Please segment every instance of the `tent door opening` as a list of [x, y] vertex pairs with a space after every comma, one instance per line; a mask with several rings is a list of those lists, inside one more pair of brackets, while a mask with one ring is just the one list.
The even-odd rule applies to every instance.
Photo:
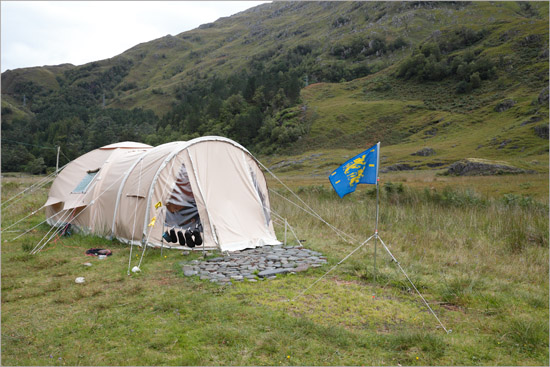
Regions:
[[184, 164], [182, 164], [171, 193], [166, 203], [165, 228], [172, 229], [177, 233], [180, 231], [184, 233], [188, 230], [192, 231], [197, 230], [202, 232], [202, 224], [195, 199], [189, 179], [188, 172]]

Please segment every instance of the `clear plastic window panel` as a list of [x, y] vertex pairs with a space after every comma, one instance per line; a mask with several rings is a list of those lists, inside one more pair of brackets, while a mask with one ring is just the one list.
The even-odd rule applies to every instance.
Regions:
[[178, 227], [184, 229], [190, 228], [192, 230], [196, 228], [202, 229], [202, 227], [196, 203], [189, 180], [189, 177], [185, 165], [182, 165], [173, 189], [166, 205], [166, 209], [165, 225], [169, 228]]
[[88, 187], [91, 183], [99, 171], [100, 170], [96, 170], [92, 172], [87, 172], [83, 179], [80, 182], [77, 186], [72, 192], [73, 193], [85, 193]]

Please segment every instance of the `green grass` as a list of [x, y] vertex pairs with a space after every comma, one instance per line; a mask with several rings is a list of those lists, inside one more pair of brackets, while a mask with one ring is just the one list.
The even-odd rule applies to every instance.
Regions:
[[[119, 242], [75, 234], [50, 244], [36, 256], [27, 253], [49, 229], [45, 224], [15, 242], [10, 240], [21, 232], [2, 233], [2, 364], [11, 365], [398, 365], [548, 365], [548, 203], [546, 199], [480, 194], [457, 185], [424, 190], [413, 175], [402, 182], [382, 183], [381, 198], [380, 235], [452, 334], [445, 334], [378, 242], [376, 280], [373, 271], [373, 242], [362, 248], [302, 296], [302, 292], [359, 244], [343, 242], [324, 225], [272, 193], [273, 208], [291, 224], [306, 247], [326, 253], [329, 263], [325, 267], [256, 283], [237, 283], [227, 288], [182, 275], [178, 262], [201, 257], [199, 253], [183, 256], [177, 251], [147, 250], [140, 274], [126, 275], [130, 249]], [[374, 218], [373, 190], [368, 185], [341, 200], [317, 179], [289, 181], [302, 198], [327, 220], [359, 240], [371, 235]], [[3, 229], [43, 203], [47, 190], [42, 188], [3, 212]], [[2, 196], [4, 201], [30, 184], [32, 178], [3, 178]], [[89, 247], [108, 247], [115, 253], [104, 261], [83, 255]], [[44, 219], [41, 212], [14, 228], [19, 229], [37, 224]], [[132, 253], [132, 267], [138, 263], [141, 251]], [[277, 236], [282, 240], [284, 227], [276, 225]], [[84, 285], [73, 282], [78, 275], [86, 278]], [[284, 193], [274, 182], [273, 189]], [[81, 265], [89, 260], [91, 267]]]

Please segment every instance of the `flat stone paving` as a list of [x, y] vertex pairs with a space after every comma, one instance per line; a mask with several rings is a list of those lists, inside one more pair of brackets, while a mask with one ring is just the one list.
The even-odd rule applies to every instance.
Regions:
[[203, 280], [223, 284], [228, 284], [235, 281], [245, 281], [255, 282], [259, 280], [272, 279], [281, 274], [305, 271], [311, 267], [319, 267], [327, 262], [326, 257], [318, 252], [298, 246], [266, 246], [227, 253], [223, 256], [204, 260], [194, 260], [180, 263], [185, 276], [198, 276]]

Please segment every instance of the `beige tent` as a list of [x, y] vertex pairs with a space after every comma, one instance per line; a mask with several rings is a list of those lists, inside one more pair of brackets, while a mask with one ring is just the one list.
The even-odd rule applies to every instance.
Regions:
[[[202, 137], [186, 142], [173, 142], [154, 147], [139, 143], [125, 142], [105, 146], [90, 152], [74, 160], [63, 169], [53, 183], [45, 206], [49, 225], [58, 226], [70, 223], [84, 232], [110, 238], [116, 238], [124, 242], [158, 247], [187, 248], [189, 242], [181, 241], [186, 231], [200, 231], [203, 242], [198, 248], [217, 248], [223, 251], [232, 251], [261, 246], [280, 244], [275, 235], [271, 219], [269, 197], [265, 178], [254, 157], [243, 147], [234, 141], [221, 137]], [[172, 234], [180, 232], [177, 241], [171, 241], [170, 232], [173, 228]]]

